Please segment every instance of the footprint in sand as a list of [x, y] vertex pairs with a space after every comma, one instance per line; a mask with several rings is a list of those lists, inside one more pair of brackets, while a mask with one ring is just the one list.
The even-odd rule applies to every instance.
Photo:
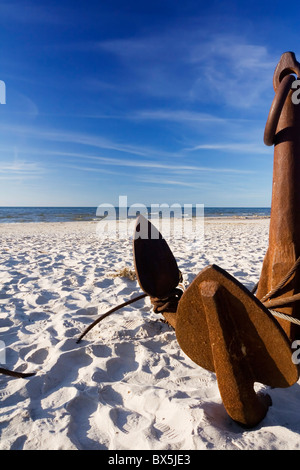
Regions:
[[27, 360], [36, 364], [43, 364], [44, 362], [47, 358], [49, 354], [49, 353], [48, 349], [44, 348], [40, 348], [32, 353], [31, 355], [27, 357]]
[[165, 441], [169, 442], [171, 441], [178, 440], [179, 437], [180, 439], [180, 430], [176, 430], [172, 428], [166, 424], [161, 422], [157, 423], [155, 423], [154, 428], [156, 432], [157, 436], [157, 438], [161, 441]]
[[123, 379], [127, 373], [134, 371], [138, 368], [139, 364], [135, 359], [135, 348], [133, 344], [127, 343], [122, 344], [118, 344], [115, 348], [115, 353], [117, 356], [110, 359], [106, 362], [107, 372], [108, 378], [113, 381], [118, 381]]
[[134, 411], [127, 410], [120, 407], [115, 407], [110, 410], [109, 416], [112, 421], [113, 425], [118, 428], [121, 432], [125, 434], [132, 433], [145, 428], [149, 425], [148, 420], [143, 416], [141, 414]]
[[73, 340], [67, 340], [60, 348], [60, 354], [57, 360], [50, 370], [46, 373], [45, 380], [43, 391], [43, 393], [47, 393], [61, 386], [61, 383], [70, 384], [77, 380], [79, 371], [83, 367], [87, 367], [92, 361], [88, 354], [84, 353], [82, 349], [74, 350], [69, 350], [70, 345], [69, 342], [73, 345]]

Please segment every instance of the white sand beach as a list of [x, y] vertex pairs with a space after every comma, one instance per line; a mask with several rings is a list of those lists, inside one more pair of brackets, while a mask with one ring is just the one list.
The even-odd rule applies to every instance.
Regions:
[[[262, 450], [300, 449], [300, 388], [298, 383], [287, 389], [267, 389], [273, 403], [263, 421], [253, 429], [245, 430], [229, 418], [222, 404], [215, 375], [194, 364], [180, 349], [173, 329], [161, 321], [161, 317], [153, 312], [149, 297], [113, 313], [90, 331], [78, 345], [76, 340], [83, 330], [102, 313], [141, 293], [137, 281], [121, 274], [133, 269], [132, 238], [110, 241], [96, 235], [96, 223], [91, 222], [0, 224], [0, 340], [5, 343], [5, 364], [0, 365], [9, 369], [37, 373], [32, 378], [20, 379], [0, 375], [0, 449], [51, 450]], [[183, 240], [168, 240], [187, 286], [205, 266], [214, 263], [226, 270], [250, 290], [258, 280], [268, 242], [269, 219], [208, 219], [205, 223], [205, 242], [190, 246]]]

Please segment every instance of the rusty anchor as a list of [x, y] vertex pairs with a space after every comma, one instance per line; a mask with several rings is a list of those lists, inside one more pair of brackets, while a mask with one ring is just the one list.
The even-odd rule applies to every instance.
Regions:
[[[216, 373], [220, 394], [227, 413], [234, 421], [247, 428], [257, 425], [265, 416], [271, 403], [270, 396], [255, 393], [254, 382], [275, 387], [289, 387], [298, 380], [298, 367], [293, 364], [290, 341], [278, 322], [258, 299], [233, 277], [216, 265], [212, 265], [203, 269], [186, 290], [173, 299], [181, 276], [174, 257], [166, 242], [152, 224], [141, 215], [136, 222], [136, 232], [140, 233], [141, 226], [145, 227], [144, 231], [145, 237], [135, 235], [134, 246], [134, 259], [138, 282], [142, 290], [150, 297], [155, 312], [161, 313], [169, 324], [174, 328], [179, 345], [186, 355], [201, 367]], [[151, 233], [156, 235], [152, 240]]]
[[133, 254], [135, 270], [138, 282], [141, 288], [150, 298], [155, 313], [161, 313], [166, 321], [175, 329], [177, 314], [177, 306], [183, 292], [178, 286], [182, 280], [182, 276], [174, 256], [169, 246], [161, 234], [151, 222], [147, 220], [144, 216], [140, 215], [137, 219], [135, 229], [135, 233], [133, 245]]
[[[266, 145], [274, 145], [273, 187], [268, 249], [265, 256], [261, 274], [255, 295], [220, 267], [212, 265], [203, 269], [185, 291], [179, 288], [181, 274], [176, 261], [167, 243], [152, 223], [140, 215], [137, 220], [133, 245], [135, 271], [143, 294], [111, 310], [95, 321], [81, 336], [77, 342], [104, 317], [121, 307], [149, 295], [155, 312], [161, 314], [174, 329], [179, 345], [187, 356], [198, 365], [216, 374], [220, 394], [227, 413], [234, 421], [247, 428], [255, 427], [265, 416], [271, 403], [270, 396], [256, 393], [254, 386], [255, 382], [274, 387], [288, 387], [297, 382], [299, 375], [298, 366], [292, 362], [291, 341], [300, 335], [300, 328], [296, 321], [300, 318], [300, 240], [300, 192], [297, 187], [300, 176], [300, 135], [298, 128], [300, 121], [300, 109], [291, 100], [292, 88], [295, 78], [292, 74], [300, 75], [300, 66], [292, 52], [283, 54], [275, 70], [273, 82], [275, 95], [265, 128], [264, 141]], [[288, 315], [285, 319], [275, 319], [270, 308], [276, 308], [281, 313]]]
[[174, 256], [167, 243], [158, 230], [144, 216], [139, 216], [136, 223], [133, 245], [134, 264], [138, 282], [144, 293], [113, 309], [100, 317], [80, 336], [79, 342], [88, 331], [107, 315], [127, 304], [146, 296], [149, 296], [155, 312], [161, 314], [166, 322], [174, 328], [179, 345], [185, 354], [198, 365], [216, 374], [220, 394], [227, 413], [234, 421], [246, 428], [256, 426], [265, 416], [271, 403], [270, 396], [256, 393], [254, 389], [255, 381], [273, 387], [289, 387], [298, 380], [298, 368], [292, 361], [291, 345], [288, 337], [277, 321], [263, 303], [227, 272], [215, 265], [208, 266], [202, 270], [186, 290], [180, 289], [181, 274]]
[[[293, 52], [285, 52], [281, 57], [273, 75], [273, 86], [275, 94], [270, 110], [265, 128], [264, 141], [266, 145], [274, 145], [273, 179], [268, 248], [264, 258], [262, 270], [257, 289], [256, 296], [268, 306], [276, 305], [277, 310], [296, 319], [300, 319], [300, 303], [297, 295], [300, 291], [300, 271], [298, 267], [300, 263], [300, 195], [299, 185], [300, 177], [300, 106], [294, 104], [292, 98], [295, 75], [300, 77], [300, 66]], [[292, 322], [278, 318], [279, 322], [291, 340], [300, 337], [300, 326]]]

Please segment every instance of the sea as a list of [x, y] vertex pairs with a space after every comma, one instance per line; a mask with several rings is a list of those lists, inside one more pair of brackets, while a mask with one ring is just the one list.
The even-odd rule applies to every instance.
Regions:
[[[100, 212], [97, 207], [0, 207], [0, 223], [34, 223], [88, 221], [98, 221], [106, 217], [110, 218], [113, 217], [120, 218], [124, 217], [124, 207], [121, 214], [118, 207], [115, 208], [111, 207], [105, 212], [102, 208]], [[241, 218], [266, 218], [270, 217], [270, 208], [260, 207], [205, 207], [204, 205], [204, 217], [211, 218], [224, 218], [228, 217]], [[140, 213], [150, 216], [149, 218], [157, 216], [160, 213], [150, 207], [144, 210], [138, 210], [133, 214], [132, 208], [125, 208], [125, 212], [129, 218], [134, 218]], [[199, 212], [196, 207], [192, 207], [189, 212], [183, 204], [182, 209], [182, 213], [185, 217], [190, 216], [198, 216]], [[171, 216], [178, 217], [178, 212], [171, 212]], [[162, 211], [162, 216], [165, 216], [168, 211]], [[203, 215], [203, 210], [200, 214]]]

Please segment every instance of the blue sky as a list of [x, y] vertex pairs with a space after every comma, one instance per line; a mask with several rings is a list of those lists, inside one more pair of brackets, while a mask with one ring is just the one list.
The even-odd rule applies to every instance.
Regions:
[[264, 126], [274, 94], [272, 84], [274, 69], [284, 51], [294, 51], [299, 61], [299, 21], [300, 5], [277, 1], [237, 1], [152, 0], [148, 2], [125, 0], [77, 1], [4, 1], [0, 0], [0, 79], [6, 84], [6, 105], [0, 104], [0, 206], [97, 206], [103, 203], [117, 204], [119, 195], [127, 195], [129, 204], [174, 203], [203, 204], [207, 206], [270, 206], [272, 181], [273, 149], [263, 144]]

